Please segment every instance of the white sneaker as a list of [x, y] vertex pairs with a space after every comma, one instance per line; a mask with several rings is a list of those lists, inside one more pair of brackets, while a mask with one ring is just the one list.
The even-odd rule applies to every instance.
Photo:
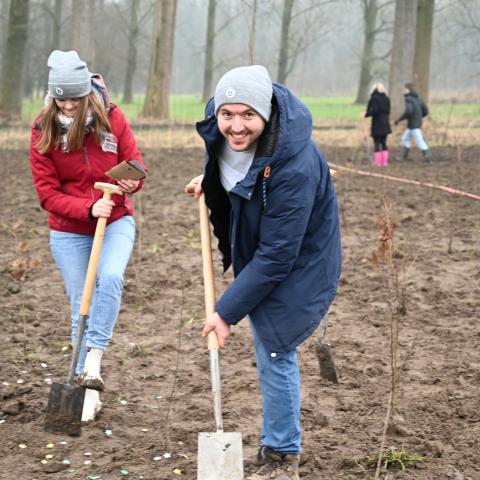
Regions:
[[100, 370], [101, 362], [103, 354], [103, 350], [96, 348], [90, 348], [88, 352], [85, 360], [85, 364], [82, 372], [79, 378], [79, 384], [83, 387], [89, 389], [100, 391], [104, 391], [104, 384], [103, 380], [100, 375]]
[[95, 420], [96, 415], [100, 410], [102, 406], [102, 402], [100, 401], [99, 392], [96, 390], [89, 389], [85, 389], [85, 394], [81, 422], [89, 422]]

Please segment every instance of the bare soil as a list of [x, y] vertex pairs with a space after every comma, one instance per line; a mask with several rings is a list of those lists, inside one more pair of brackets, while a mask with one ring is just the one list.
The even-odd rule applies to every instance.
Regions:
[[[97, 420], [83, 427], [79, 438], [48, 434], [42, 431], [50, 381], [65, 382], [69, 361], [69, 311], [59, 275], [50, 256], [45, 212], [39, 208], [28, 165], [28, 152], [19, 150], [0, 150], [1, 197], [0, 222], [0, 321], [3, 342], [0, 351], [0, 480], [82, 479], [196, 479], [198, 432], [214, 430], [207, 352], [200, 334], [204, 308], [197, 208], [195, 202], [183, 195], [183, 185], [201, 170], [203, 154], [199, 148], [145, 151], [151, 174], [141, 196], [136, 197], [138, 236], [135, 252], [128, 269], [121, 313], [111, 346], [104, 357], [103, 374], [107, 390], [102, 394], [103, 408]], [[424, 480], [480, 480], [480, 334], [479, 319], [480, 289], [479, 202], [439, 191], [341, 172], [335, 181], [341, 206], [344, 265], [340, 288], [330, 313], [328, 335], [341, 379], [337, 386], [321, 379], [314, 347], [319, 331], [300, 348], [305, 458], [301, 469], [301, 480], [372, 479], [375, 473], [366, 460], [379, 452], [390, 389], [390, 318], [399, 319], [399, 370], [395, 424], [389, 431], [385, 446], [426, 457], [403, 471], [392, 468], [388, 478]], [[221, 357], [225, 430], [242, 432], [247, 472], [257, 447], [261, 412], [249, 328], [245, 321], [236, 326]], [[424, 166], [417, 151], [407, 163], [392, 159], [390, 167], [381, 170], [391, 175], [442, 184], [480, 195], [480, 148], [434, 148], [434, 165]], [[372, 219], [381, 213], [384, 195], [393, 200], [396, 221], [395, 252], [407, 313], [397, 313], [397, 289], [386, 288], [383, 276], [370, 258], [379, 245], [378, 230]], [[328, 161], [378, 172], [360, 150], [324, 148]], [[214, 255], [219, 293], [231, 280], [230, 274], [221, 275], [219, 256]]]

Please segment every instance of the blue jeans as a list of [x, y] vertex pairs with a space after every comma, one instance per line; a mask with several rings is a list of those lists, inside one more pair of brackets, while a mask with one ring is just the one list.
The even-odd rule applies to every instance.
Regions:
[[422, 151], [427, 150], [429, 148], [424, 139], [420, 128], [415, 129], [407, 129], [402, 136], [402, 145], [407, 148], [410, 148], [410, 141], [413, 137], [413, 139], [418, 148]]
[[[90, 347], [106, 350], [119, 314], [123, 287], [123, 278], [133, 247], [135, 236], [135, 223], [133, 217], [125, 216], [107, 225], [98, 267], [95, 286], [91, 301], [89, 317], [87, 323], [76, 370], [77, 375], [82, 372], [87, 350]], [[75, 342], [78, 327], [79, 313], [85, 278], [93, 240], [93, 236], [52, 230], [50, 234], [50, 246], [56, 264], [62, 275], [68, 299], [71, 307], [72, 335], [72, 343]]]
[[265, 348], [256, 334], [254, 326], [250, 320], [253, 334], [259, 383], [262, 396], [263, 420], [261, 438], [261, 445], [268, 447], [285, 454], [298, 453], [302, 451], [301, 442], [300, 411], [300, 375], [296, 350], [282, 354], [277, 354], [274, 358]]

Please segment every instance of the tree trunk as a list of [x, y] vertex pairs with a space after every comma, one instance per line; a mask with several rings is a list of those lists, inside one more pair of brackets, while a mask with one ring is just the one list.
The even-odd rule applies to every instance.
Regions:
[[429, 97], [429, 79], [431, 51], [432, 35], [434, 14], [435, 0], [418, 0], [417, 17], [416, 33], [413, 74], [414, 83], [417, 91], [426, 103]]
[[22, 90], [25, 56], [25, 48], [27, 40], [29, 15], [29, 0], [11, 0], [9, 14], [7, 39], [4, 50], [3, 61], [0, 85], [0, 117], [9, 118], [21, 117], [21, 112], [23, 92]]
[[97, 19], [97, 0], [88, 0], [88, 12], [85, 12], [86, 20], [85, 36], [83, 44], [84, 44], [84, 50], [82, 50], [82, 54], [84, 55], [83, 59], [88, 65], [91, 72], [95, 71], [96, 43], [95, 41], [96, 37]]
[[139, 31], [139, 22], [138, 18], [139, 0], [131, 0], [130, 17], [130, 22], [128, 38], [128, 43], [127, 66], [124, 88], [124, 91], [122, 103], [130, 104], [133, 100], [133, 78], [136, 70], [137, 52], [137, 47], [136, 49]]
[[147, 88], [142, 114], [145, 117], [151, 117], [162, 120], [169, 120], [169, 104], [171, 75], [173, 56], [175, 24], [176, 8], [176, 0], [156, 0], [155, 6], [153, 39]]
[[211, 98], [212, 94], [213, 63], [215, 30], [216, 0], [209, 0], [208, 7], [207, 35], [206, 42], [205, 62], [204, 71], [204, 77], [202, 97], [202, 101], [205, 102]]
[[[5, 46], [7, 39], [7, 34], [8, 30], [7, 26], [9, 7], [9, 0], [1, 2], [0, 3], [0, 51], [4, 51]], [[0, 63], [2, 60], [0, 57]]]
[[294, 0], [284, 0], [284, 4], [282, 18], [282, 23], [280, 43], [280, 49], [277, 79], [278, 83], [285, 84], [288, 75], [289, 49], [289, 34]]
[[404, 109], [403, 91], [405, 82], [413, 82], [413, 65], [415, 38], [417, 9], [417, 0], [396, 0], [395, 8], [394, 31], [392, 51], [389, 76], [389, 87], [392, 109], [392, 116], [395, 117]]
[[257, 4], [257, 0], [253, 0], [252, 7], [252, 14], [250, 27], [249, 32], [249, 61], [250, 65], [254, 64], [255, 41], [256, 35], [256, 23], [257, 9], [258, 5]]
[[54, 14], [53, 18], [52, 27], [52, 37], [51, 50], [60, 49], [60, 40], [62, 20], [62, 12], [63, 0], [55, 0], [54, 9], [53, 14]]
[[72, 0], [71, 5], [71, 11], [70, 26], [68, 44], [70, 50], [75, 50], [78, 52], [80, 48], [81, 28], [82, 21], [83, 7], [83, 2], [76, 0]]
[[365, 0], [363, 13], [364, 19], [364, 40], [361, 64], [361, 68], [359, 84], [357, 94], [355, 101], [356, 104], [364, 104], [368, 101], [369, 95], [369, 88], [372, 78], [373, 47], [374, 47], [376, 23], [377, 9], [377, 0]]
[[[62, 20], [62, 12], [63, 0], [48, 0], [44, 2], [44, 7], [46, 14], [46, 30], [48, 34], [46, 38], [45, 50], [48, 54], [55, 50], [60, 49], [60, 40]], [[34, 89], [42, 94], [47, 87], [48, 81], [48, 69], [45, 64], [44, 73], [41, 80], [38, 76], [34, 76]]]

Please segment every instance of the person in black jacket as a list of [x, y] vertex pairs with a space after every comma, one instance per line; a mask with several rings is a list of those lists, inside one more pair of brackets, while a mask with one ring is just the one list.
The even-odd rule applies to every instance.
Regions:
[[374, 161], [376, 166], [388, 166], [389, 153], [386, 141], [387, 137], [392, 131], [390, 127], [389, 117], [390, 111], [390, 100], [382, 83], [375, 83], [372, 88], [370, 97], [364, 117], [372, 117], [371, 128], [371, 134], [374, 144]]
[[421, 129], [423, 116], [424, 117], [428, 115], [428, 108], [415, 91], [412, 83], [406, 83], [404, 92], [405, 100], [405, 111], [394, 121], [397, 126], [399, 122], [405, 119], [407, 120], [407, 129], [402, 136], [403, 154], [402, 159], [407, 161], [410, 148], [410, 140], [413, 138], [417, 146], [421, 151], [427, 164], [432, 163], [432, 155], [430, 150], [423, 137]]

